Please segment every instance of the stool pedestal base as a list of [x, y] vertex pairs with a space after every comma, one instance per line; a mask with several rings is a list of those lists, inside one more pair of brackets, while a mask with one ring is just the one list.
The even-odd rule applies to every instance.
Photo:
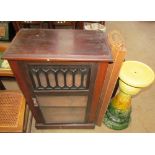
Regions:
[[126, 94], [122, 92], [119, 92], [117, 96], [113, 98], [108, 108], [104, 118], [104, 123], [106, 126], [115, 130], [119, 130], [127, 128], [130, 122], [131, 118], [130, 119], [131, 109], [131, 96]]
[[108, 110], [107, 112], [105, 116], [104, 120], [104, 124], [108, 127], [115, 130], [121, 130], [127, 128], [130, 122], [130, 117], [126, 119], [126, 120], [121, 118], [118, 116], [117, 116], [110, 114], [112, 116], [109, 116], [109, 114], [107, 114], [108, 113], [110, 112]]

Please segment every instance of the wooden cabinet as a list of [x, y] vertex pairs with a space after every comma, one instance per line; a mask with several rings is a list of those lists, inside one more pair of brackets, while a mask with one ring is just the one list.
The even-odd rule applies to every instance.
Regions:
[[18, 83], [24, 95], [36, 121], [36, 128], [95, 128], [96, 120], [98, 114], [97, 111], [99, 101], [108, 63], [112, 61], [111, 52], [106, 40], [106, 36], [104, 33], [95, 31], [71, 30], [34, 29], [21, 29], [18, 33], [3, 57], [8, 60]]

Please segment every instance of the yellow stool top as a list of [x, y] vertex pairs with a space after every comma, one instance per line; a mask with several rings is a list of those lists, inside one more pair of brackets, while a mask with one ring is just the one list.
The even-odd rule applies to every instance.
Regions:
[[124, 62], [123, 63], [119, 74], [119, 78], [124, 82], [129, 85], [133, 86], [134, 87], [146, 87], [151, 84], [154, 80], [155, 79], [155, 75], [153, 71], [150, 67], [145, 64], [138, 61], [126, 61]]

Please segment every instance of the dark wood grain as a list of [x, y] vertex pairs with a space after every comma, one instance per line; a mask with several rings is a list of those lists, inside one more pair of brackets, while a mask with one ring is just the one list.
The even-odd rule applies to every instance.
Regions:
[[11, 60], [15, 59], [18, 60], [32, 60], [61, 61], [70, 61], [68, 60], [77, 61], [112, 61], [112, 59], [109, 46], [106, 40], [106, 36], [105, 33], [96, 31], [71, 30], [65, 30], [61, 29], [57, 30], [45, 29], [21, 29], [17, 34], [10, 46], [6, 51], [4, 55], [3, 54], [3, 58]]
[[82, 123], [84, 124], [80, 123], [76, 123], [64, 124], [57, 124], [53, 123], [49, 124], [36, 123], [36, 125], [35, 125], [37, 129], [94, 129], [95, 128], [95, 124], [93, 123]]

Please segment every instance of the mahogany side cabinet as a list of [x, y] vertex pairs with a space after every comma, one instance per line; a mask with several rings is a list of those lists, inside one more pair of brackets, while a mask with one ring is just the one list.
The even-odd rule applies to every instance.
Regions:
[[105, 33], [97, 31], [53, 29], [21, 29], [17, 34], [9, 47], [4, 54], [3, 58], [8, 60], [12, 70], [15, 76], [20, 88], [24, 95], [31, 111], [36, 121], [36, 128], [40, 129], [61, 128], [95, 128], [96, 120], [98, 114], [97, 110], [106, 72], [108, 63], [112, 62], [111, 50], [107, 42], [107, 38]]

